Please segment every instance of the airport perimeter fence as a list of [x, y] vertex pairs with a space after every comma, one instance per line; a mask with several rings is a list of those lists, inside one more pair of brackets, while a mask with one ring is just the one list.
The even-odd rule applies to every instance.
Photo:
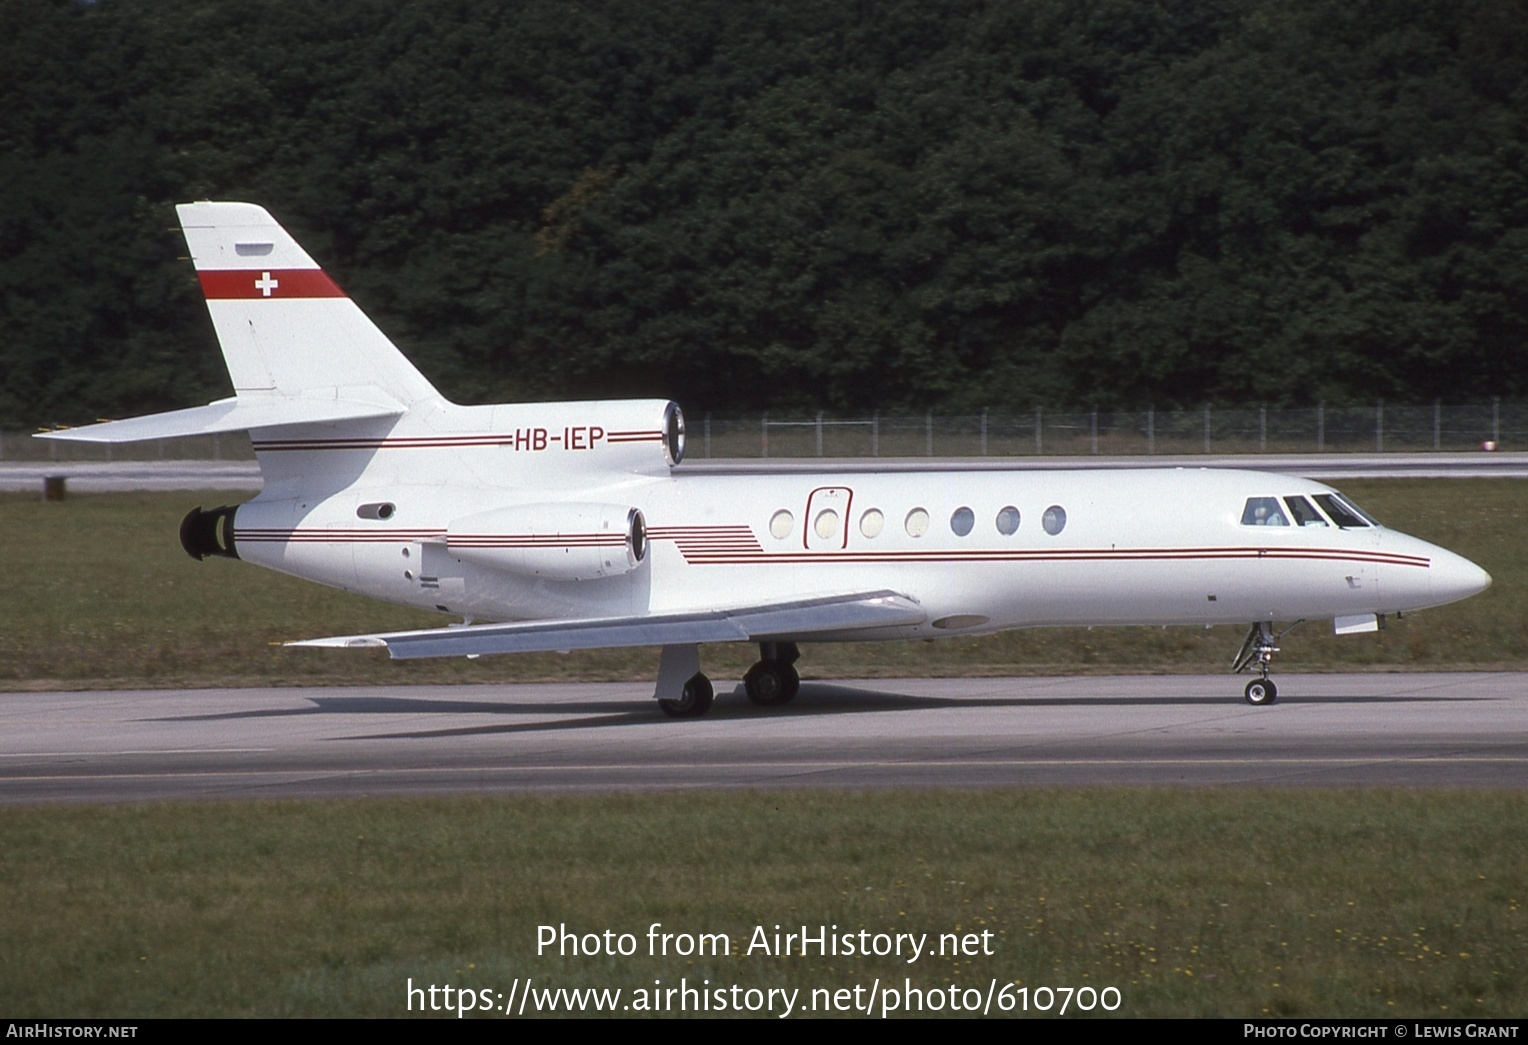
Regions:
[[[754, 417], [687, 415], [688, 458], [919, 457], [1141, 455], [1463, 451], [1488, 449], [1528, 450], [1528, 404], [1494, 401], [1486, 404], [1335, 407], [1322, 405], [1301, 409], [1203, 407], [1195, 410], [1059, 411], [1037, 408], [1020, 412], [991, 410], [971, 415], [903, 414], [839, 417], [821, 413], [807, 416], [764, 413]], [[0, 461], [253, 460], [249, 439], [243, 433], [107, 446], [38, 440], [23, 432], [0, 432]]]

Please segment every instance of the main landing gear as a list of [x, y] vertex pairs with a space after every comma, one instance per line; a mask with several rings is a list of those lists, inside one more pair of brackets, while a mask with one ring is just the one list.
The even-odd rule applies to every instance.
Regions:
[[703, 717], [713, 704], [714, 690], [710, 681], [699, 669], [698, 645], [663, 646], [655, 694], [661, 710], [669, 717], [685, 719]]
[[1301, 622], [1297, 621], [1282, 632], [1274, 634], [1271, 622], [1260, 622], [1252, 625], [1233, 662], [1233, 674], [1255, 668], [1261, 676], [1249, 682], [1244, 691], [1245, 701], [1254, 706], [1267, 706], [1276, 702], [1278, 690], [1274, 683], [1268, 676], [1273, 655], [1280, 651], [1275, 643]]
[[[706, 714], [715, 699], [711, 681], [699, 669], [698, 647], [694, 645], [663, 646], [655, 694], [662, 712], [671, 718], [699, 718]], [[798, 694], [800, 681], [794, 665], [800, 656], [797, 644], [790, 642], [762, 642], [760, 646], [761, 658], [744, 676], [744, 687], [749, 700], [762, 707], [778, 707], [788, 703]]]
[[744, 687], [749, 700], [761, 707], [777, 707], [789, 703], [799, 692], [799, 676], [793, 665], [800, 657], [797, 644], [789, 642], [762, 642], [760, 646], [761, 658], [744, 676]]
[[714, 701], [714, 689], [708, 677], [699, 671], [684, 683], [679, 698], [659, 698], [660, 709], [671, 718], [699, 718], [706, 714]]

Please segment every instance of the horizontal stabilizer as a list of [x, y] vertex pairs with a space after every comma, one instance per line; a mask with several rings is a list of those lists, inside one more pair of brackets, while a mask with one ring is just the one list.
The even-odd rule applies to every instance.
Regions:
[[125, 443], [146, 440], [226, 433], [273, 427], [400, 416], [405, 410], [404, 406], [379, 391], [369, 390], [366, 399], [262, 397], [248, 396], [225, 399], [204, 406], [38, 434], [38, 438], [91, 443]]
[[926, 621], [926, 614], [915, 601], [889, 590], [724, 610], [617, 618], [461, 626], [414, 631], [336, 637], [286, 643], [292, 646], [343, 648], [386, 647], [393, 659], [642, 646], [812, 638], [876, 628], [915, 625]]

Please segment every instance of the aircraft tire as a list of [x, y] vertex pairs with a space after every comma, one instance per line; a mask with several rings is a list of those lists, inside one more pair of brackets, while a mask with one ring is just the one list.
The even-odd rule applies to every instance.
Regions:
[[762, 707], [778, 707], [788, 703], [799, 693], [799, 676], [793, 666], [779, 661], [760, 661], [753, 666], [744, 677], [745, 692], [752, 703]]
[[699, 718], [705, 715], [714, 702], [714, 689], [709, 679], [702, 673], [697, 673], [685, 683], [680, 697], [676, 699], [663, 698], [658, 701], [660, 708], [667, 717], [680, 719]]
[[1266, 706], [1275, 703], [1277, 696], [1277, 688], [1271, 680], [1263, 679], [1255, 679], [1247, 684], [1245, 691], [1245, 698], [1248, 703], [1254, 706]]

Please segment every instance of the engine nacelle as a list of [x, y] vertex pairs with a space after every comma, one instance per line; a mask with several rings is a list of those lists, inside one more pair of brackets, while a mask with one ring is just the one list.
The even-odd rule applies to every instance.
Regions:
[[637, 568], [647, 556], [646, 522], [640, 509], [628, 506], [579, 503], [548, 503], [497, 509], [456, 520], [447, 527], [447, 545], [454, 557], [483, 566], [551, 580], [574, 581], [623, 575]]

